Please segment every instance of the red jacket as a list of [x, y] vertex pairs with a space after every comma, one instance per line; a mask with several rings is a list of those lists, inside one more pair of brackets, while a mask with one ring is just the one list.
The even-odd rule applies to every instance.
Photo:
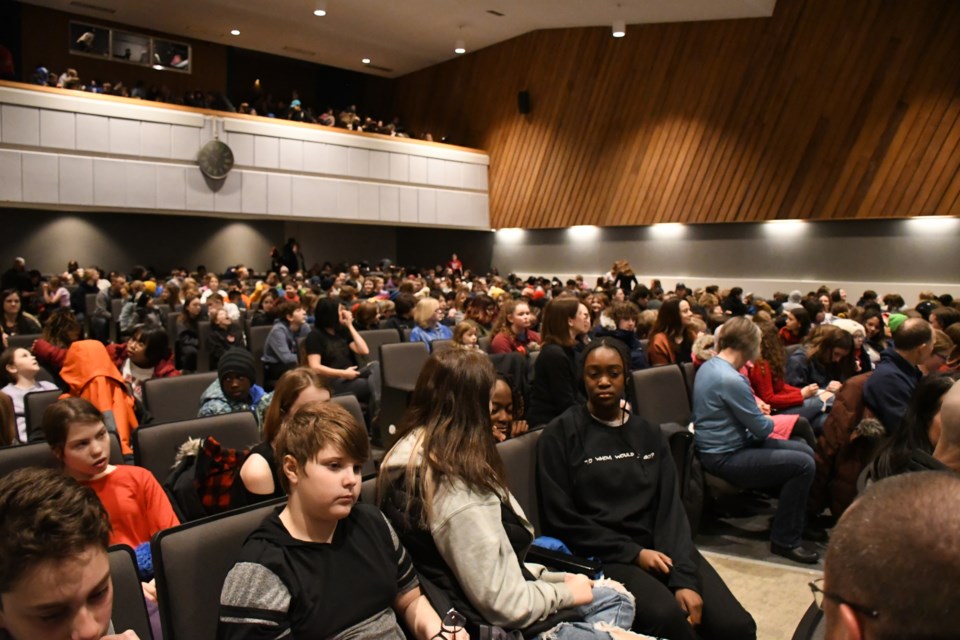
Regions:
[[[154, 369], [154, 378], [164, 378], [182, 375], [180, 371], [176, 369], [174, 362], [173, 354], [171, 352], [167, 357], [159, 362]], [[108, 354], [118, 370], [122, 372], [124, 364], [127, 358], [127, 344], [124, 343], [106, 345]]]
[[35, 340], [33, 347], [33, 353], [40, 363], [50, 365], [54, 370], [59, 371], [63, 366], [67, 351], [67, 349], [56, 346], [42, 338]]
[[779, 330], [778, 334], [785, 347], [802, 343], [802, 338], [798, 335], [788, 330], [788, 328], [784, 326]]
[[749, 379], [755, 394], [775, 410], [782, 410], [802, 404], [804, 400], [801, 389], [785, 383], [782, 378], [775, 382], [768, 362], [761, 362], [749, 367]]

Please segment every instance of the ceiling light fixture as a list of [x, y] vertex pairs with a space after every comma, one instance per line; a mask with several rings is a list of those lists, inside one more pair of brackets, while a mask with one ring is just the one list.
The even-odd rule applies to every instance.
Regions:
[[326, 2], [317, 2], [315, 5], [316, 7], [312, 14], [318, 17], [322, 17], [327, 14], [326, 7]]
[[363, 64], [368, 65], [371, 63], [371, 59], [367, 58], [363, 58], [362, 61]]
[[236, 29], [232, 29], [230, 32], [231, 35], [235, 36], [239, 36], [240, 34], [240, 30]]
[[613, 22], [612, 29], [612, 36], [615, 38], [623, 38], [625, 35], [625, 30], [626, 26], [624, 20], [617, 20]]
[[455, 44], [455, 48], [454, 50], [456, 54], [462, 54], [466, 53], [465, 44], [464, 39], [458, 39]]

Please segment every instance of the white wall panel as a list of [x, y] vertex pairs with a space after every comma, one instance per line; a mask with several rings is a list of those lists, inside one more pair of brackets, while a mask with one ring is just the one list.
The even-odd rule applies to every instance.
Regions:
[[75, 129], [76, 115], [72, 113], [47, 110], [41, 110], [40, 115], [40, 146], [61, 149], [74, 149], [76, 145], [76, 133]]
[[338, 197], [338, 182], [328, 179], [318, 179], [319, 186], [317, 206], [316, 209], [319, 215], [326, 217], [340, 217], [337, 209]]
[[110, 148], [109, 131], [109, 118], [102, 116], [77, 113], [76, 118], [76, 149], [100, 153], [108, 153]]
[[34, 202], [57, 203], [59, 199], [59, 177], [58, 156], [51, 154], [24, 153], [22, 159], [22, 168], [23, 202]]
[[464, 188], [479, 190], [486, 190], [487, 166], [466, 164], [463, 167], [463, 184]]
[[253, 135], [232, 132], [227, 135], [226, 142], [230, 147], [234, 155], [235, 165], [242, 166], [254, 166], [254, 139]]
[[256, 136], [254, 144], [254, 166], [261, 168], [279, 168], [279, 146], [278, 139], [260, 136]]
[[400, 221], [407, 223], [417, 223], [419, 216], [419, 209], [418, 188], [400, 188]]
[[275, 215], [289, 215], [291, 212], [291, 176], [283, 174], [269, 174], [267, 186], [267, 213]]
[[303, 170], [312, 173], [326, 173], [328, 168], [328, 145], [314, 142], [304, 142]]
[[139, 134], [140, 122], [131, 120], [115, 118], [111, 118], [109, 121], [110, 152], [114, 154], [139, 156], [140, 154], [140, 136]]
[[427, 159], [422, 157], [410, 156], [409, 159], [409, 177], [408, 179], [410, 183], [427, 184]]
[[280, 139], [279, 145], [280, 169], [299, 171], [303, 170], [304, 155], [303, 148], [304, 143], [299, 140]]
[[143, 209], [141, 208], [153, 209], [157, 208], [157, 179], [156, 174], [157, 168], [155, 164], [130, 161], [123, 163], [126, 184], [125, 205], [129, 207]]
[[356, 219], [358, 216], [358, 187], [357, 183], [343, 182], [338, 183], [337, 204], [337, 212], [338, 216], [350, 219]]
[[444, 161], [445, 175], [444, 184], [450, 187], [457, 188], [464, 188], [464, 167], [463, 163], [452, 161]]
[[431, 185], [438, 186], [445, 185], [446, 172], [444, 160], [439, 159], [429, 158], [427, 161], [427, 183]]
[[347, 155], [348, 155], [347, 166], [347, 175], [354, 177], [364, 178], [369, 176], [370, 170], [370, 161], [369, 156], [370, 152], [366, 149], [348, 148]]
[[294, 176], [291, 178], [292, 198], [291, 213], [294, 215], [303, 216], [318, 215], [318, 202], [321, 193], [320, 178], [301, 176]]
[[258, 172], [248, 171], [244, 171], [242, 182], [242, 196], [241, 209], [243, 213], [252, 214], [262, 214], [267, 212], [267, 174]]
[[398, 187], [384, 186], [379, 187], [380, 195], [380, 219], [383, 221], [396, 222], [400, 222], [400, 190]]
[[419, 212], [417, 221], [422, 224], [437, 224], [437, 210], [436, 191], [432, 189], [420, 188], [418, 194], [418, 200]]
[[171, 139], [172, 143], [171, 152], [171, 157], [177, 160], [196, 161], [197, 155], [200, 148], [200, 135], [201, 131], [199, 128], [174, 125], [171, 132]]
[[357, 184], [357, 219], [364, 220], [380, 220], [380, 204], [379, 189], [376, 185], [368, 184]]
[[184, 210], [186, 206], [186, 167], [173, 165], [158, 165], [157, 170], [157, 207], [161, 209]]
[[165, 159], [171, 158], [171, 125], [162, 123], [142, 122], [140, 126], [140, 149], [141, 153], [144, 157]]
[[94, 203], [98, 206], [122, 207], [125, 203], [125, 185], [122, 161], [94, 158]]
[[61, 204], [86, 205], [93, 205], [93, 162], [91, 158], [72, 156], [59, 156], [59, 200]]
[[390, 154], [379, 151], [370, 151], [369, 177], [378, 180], [390, 180]]
[[348, 156], [346, 147], [338, 145], [328, 145], [327, 150], [327, 158], [326, 173], [341, 175], [345, 175], [348, 167]]
[[2, 119], [0, 119], [0, 126], [2, 126], [2, 143], [29, 146], [38, 146], [40, 137], [39, 116], [39, 109], [3, 104], [2, 109]]
[[18, 151], [4, 150], [0, 148], [0, 201], [10, 201], [15, 202], [22, 201], [22, 169], [21, 158], [22, 154]]
[[396, 153], [390, 153], [390, 170], [389, 179], [398, 182], [408, 182], [410, 174], [409, 156]]
[[243, 172], [230, 172], [214, 194], [214, 208], [216, 212], [228, 213], [240, 211], [242, 207], [242, 192]]
[[214, 195], [207, 184], [206, 179], [198, 168], [191, 167], [186, 170], [186, 206], [187, 210], [196, 211], [212, 211], [214, 208]]

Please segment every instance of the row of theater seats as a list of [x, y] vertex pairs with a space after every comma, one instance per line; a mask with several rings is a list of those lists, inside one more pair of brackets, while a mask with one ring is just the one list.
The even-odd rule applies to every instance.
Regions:
[[[152, 547], [164, 636], [166, 640], [205, 640], [216, 635], [218, 601], [223, 580], [236, 561], [243, 542], [252, 530], [275, 508], [284, 503], [283, 498], [219, 516], [199, 520], [157, 533], [152, 542]], [[496, 445], [504, 463], [509, 487], [539, 534], [540, 530], [537, 502], [536, 467], [536, 444], [541, 432], [536, 431]], [[820, 623], [819, 611], [812, 607], [804, 617], [793, 636], [794, 640], [808, 640], [816, 637]], [[375, 501], [375, 477], [366, 477], [361, 486], [361, 501], [371, 503]]]

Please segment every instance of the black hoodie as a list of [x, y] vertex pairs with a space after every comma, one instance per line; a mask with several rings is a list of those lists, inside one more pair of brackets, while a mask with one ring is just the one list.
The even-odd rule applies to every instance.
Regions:
[[669, 449], [656, 426], [636, 416], [630, 416], [623, 426], [611, 427], [594, 419], [582, 404], [568, 410], [549, 424], [538, 442], [538, 475], [544, 533], [562, 539], [577, 555], [600, 558], [602, 562], [633, 564], [641, 550], [648, 548], [663, 552], [673, 560], [673, 566], [667, 584], [673, 590], [688, 588], [700, 593], [697, 556], [677, 486], [677, 475]]

